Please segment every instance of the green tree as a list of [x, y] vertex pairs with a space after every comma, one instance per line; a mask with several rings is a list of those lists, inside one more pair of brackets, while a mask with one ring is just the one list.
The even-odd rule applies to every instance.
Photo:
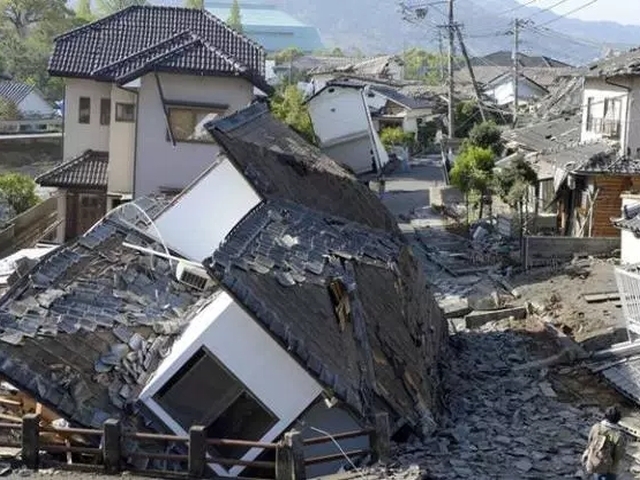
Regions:
[[277, 65], [289, 63], [298, 58], [302, 57], [305, 53], [297, 47], [289, 47], [275, 53], [274, 58]]
[[480, 195], [479, 208], [479, 217], [482, 218], [483, 214], [483, 209], [486, 199], [490, 199], [491, 191], [493, 184], [493, 170], [495, 166], [495, 156], [491, 149], [472, 146], [464, 150], [456, 159], [450, 174], [451, 183], [461, 190], [465, 198], [465, 202], [467, 209], [467, 221], [468, 223], [469, 203], [469, 196], [471, 192], [475, 192]]
[[491, 149], [498, 158], [504, 152], [504, 141], [502, 138], [502, 132], [498, 126], [492, 121], [487, 121], [474, 125], [469, 132], [468, 137], [465, 142], [465, 145]]
[[229, 18], [228, 18], [226, 23], [232, 28], [241, 34], [243, 32], [242, 21], [240, 6], [238, 0], [233, 0], [232, 6], [231, 6]]
[[22, 115], [15, 103], [0, 97], [0, 120], [18, 120], [22, 119]]
[[529, 195], [530, 187], [536, 185], [538, 181], [538, 176], [529, 163], [522, 157], [518, 157], [508, 166], [499, 170], [495, 176], [495, 183], [497, 192], [502, 200], [512, 208], [518, 211], [521, 228], [520, 231], [521, 236], [524, 235], [527, 222], [525, 220], [525, 209], [529, 202]]
[[476, 100], [467, 100], [467, 101], [457, 102], [455, 103], [454, 108], [455, 134], [457, 138], [466, 138], [469, 134], [471, 130], [477, 123], [481, 122], [482, 117]]
[[274, 115], [299, 133], [307, 140], [312, 143], [315, 143], [315, 134], [312, 125], [307, 106], [304, 102], [303, 96], [299, 89], [294, 85], [287, 85], [284, 89], [280, 89], [271, 100], [271, 110]]
[[7, 200], [17, 214], [24, 212], [38, 203], [39, 199], [36, 193], [36, 184], [29, 176], [17, 173], [7, 173], [0, 176], [0, 191], [6, 196]]
[[147, 5], [149, 1], [145, 0], [97, 0], [97, 10], [100, 16], [105, 16], [110, 15], [130, 6], [141, 5]]
[[394, 146], [402, 146], [409, 147], [413, 145], [414, 141], [414, 135], [408, 132], [404, 132], [401, 127], [388, 127], [381, 130], [380, 135], [380, 139], [387, 150]]
[[89, 23], [95, 20], [94, 16], [91, 9], [91, 0], [78, 0], [75, 9], [76, 16], [81, 19]]
[[183, 5], [187, 8], [198, 9], [204, 9], [204, 0], [185, 0]]

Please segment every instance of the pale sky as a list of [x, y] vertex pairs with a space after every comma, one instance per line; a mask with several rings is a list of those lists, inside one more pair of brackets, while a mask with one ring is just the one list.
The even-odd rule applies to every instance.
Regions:
[[[594, 21], [598, 20], [605, 21], [612, 21], [624, 24], [631, 24], [640, 25], [640, 0], [598, 0], [593, 4], [586, 7], [569, 16], [583, 20]], [[568, 0], [551, 10], [560, 15], [573, 10], [587, 3], [589, 0]], [[529, 5], [533, 7], [545, 8], [557, 3], [560, 0], [538, 0]], [[521, 3], [525, 3], [529, 0], [517, 0]]]

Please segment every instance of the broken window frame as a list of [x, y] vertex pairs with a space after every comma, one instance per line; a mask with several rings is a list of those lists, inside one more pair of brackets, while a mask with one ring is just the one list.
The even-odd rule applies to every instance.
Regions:
[[593, 130], [593, 108], [594, 97], [588, 97], [587, 99], [586, 112], [586, 123], [585, 128], [587, 132], [592, 132]]
[[342, 280], [337, 278], [331, 280], [327, 286], [334, 310], [341, 333], [345, 331], [347, 323], [351, 321], [352, 310], [348, 291], [346, 286]]
[[[220, 118], [226, 115], [228, 109], [222, 106], [212, 105], [211, 106], [201, 105], [196, 106], [187, 104], [182, 105], [177, 103], [167, 105], [167, 115], [173, 137], [175, 142], [186, 143], [216, 144], [215, 139], [204, 128], [204, 124], [216, 118]], [[181, 126], [176, 123], [191, 115], [189, 127]], [[202, 135], [195, 136], [199, 126], [203, 130]], [[167, 141], [170, 141], [169, 136], [169, 132], [167, 129]], [[183, 115], [182, 119], [178, 119], [178, 115]], [[215, 117], [207, 118], [211, 115], [215, 115]]]
[[[181, 367], [152, 397], [155, 403], [182, 428], [187, 432], [192, 425], [203, 425], [209, 438], [239, 439], [253, 441], [260, 441], [280, 420], [262, 401], [250, 391], [248, 387], [231, 372], [226, 367], [211, 351], [203, 345], [184, 363]], [[165, 396], [170, 395], [174, 388], [181, 390], [181, 384], [188, 375], [198, 375], [194, 368], [201, 367], [207, 359], [220, 369], [220, 373], [225, 380], [229, 380], [234, 383], [225, 390], [224, 396], [209, 407], [208, 412], [199, 412], [200, 419], [193, 420], [191, 425], [187, 425], [184, 418], [179, 418], [184, 414], [178, 414], [165, 400]], [[216, 423], [224, 422], [224, 416], [234, 415], [232, 409], [237, 406], [239, 401], [248, 401], [254, 404], [249, 407], [254, 410], [257, 408], [264, 417], [258, 433], [250, 436], [259, 438], [247, 438], [245, 433], [232, 437], [225, 433], [219, 433], [215, 428]], [[251, 447], [243, 447], [209, 446], [209, 456], [240, 459], [249, 451]], [[231, 422], [227, 421], [232, 428], [241, 424], [237, 421]], [[227, 471], [234, 467], [224, 467]], [[205, 392], [198, 391], [200, 395]], [[245, 438], [237, 438], [244, 435]], [[242, 416], [247, 417], [246, 413]]]

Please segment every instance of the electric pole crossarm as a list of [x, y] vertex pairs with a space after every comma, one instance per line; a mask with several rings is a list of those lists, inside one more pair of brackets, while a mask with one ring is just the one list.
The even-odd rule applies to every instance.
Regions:
[[482, 100], [481, 95], [475, 76], [470, 60], [468, 56], [465, 43], [460, 29], [458, 25], [456, 25], [455, 28], [463, 57], [464, 57], [470, 76], [476, 97], [478, 101], [479, 110], [483, 121], [487, 121]]

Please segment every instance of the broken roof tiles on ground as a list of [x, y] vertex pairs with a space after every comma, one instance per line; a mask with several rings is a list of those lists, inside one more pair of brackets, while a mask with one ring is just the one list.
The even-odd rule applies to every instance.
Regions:
[[[115, 215], [105, 219], [84, 236], [45, 255], [29, 274], [14, 284], [0, 301], [0, 375], [71, 421], [86, 426], [99, 427], [108, 416], [120, 416], [120, 409], [133, 401], [175, 339], [199, 308], [208, 295], [177, 282], [172, 275], [172, 267], [166, 259], [141, 254], [128, 247], [123, 246], [123, 242], [154, 248], [154, 242], [125, 223], [124, 218]], [[155, 202], [146, 201], [149, 207], [157, 206]]]
[[343, 217], [371, 227], [399, 232], [394, 218], [384, 207], [373, 192], [357, 181], [355, 177], [272, 115], [264, 103], [256, 103], [237, 113], [223, 119], [210, 122], [207, 127], [218, 143], [222, 145], [231, 160], [263, 197], [293, 201], [307, 207], [319, 209], [329, 214]]
[[270, 88], [264, 79], [266, 54], [261, 46], [234, 30], [222, 21], [204, 9], [195, 9], [147, 5], [129, 7], [90, 24], [73, 30], [56, 38], [54, 50], [49, 63], [49, 73], [53, 76], [86, 78], [123, 84], [151, 71], [189, 73], [196, 75], [242, 76], [264, 91], [271, 92]]

